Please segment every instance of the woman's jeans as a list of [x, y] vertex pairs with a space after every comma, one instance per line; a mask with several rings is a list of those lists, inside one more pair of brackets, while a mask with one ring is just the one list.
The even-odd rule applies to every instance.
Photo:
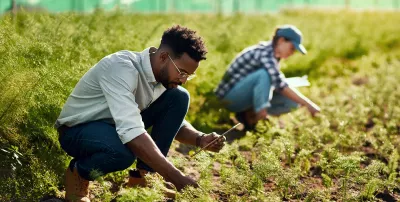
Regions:
[[287, 113], [300, 106], [295, 102], [277, 92], [274, 91], [271, 96], [271, 81], [269, 73], [264, 69], [260, 69], [251, 73], [237, 83], [225, 96], [222, 101], [225, 105], [227, 109], [233, 112], [242, 112], [247, 110], [253, 108], [255, 112], [259, 112], [263, 109], [267, 109], [267, 113], [271, 115], [278, 115], [282, 114]]
[[[110, 124], [103, 121], [93, 121], [67, 128], [59, 138], [61, 146], [70, 156], [74, 157], [71, 161], [69, 167], [71, 169], [76, 166], [80, 176], [88, 180], [93, 180], [108, 173], [126, 169], [134, 163], [136, 157], [128, 147], [121, 142], [116, 131], [115, 125]], [[155, 143], [165, 157], [170, 149], [171, 144], [181, 125], [188, 110], [189, 100], [189, 94], [184, 88], [180, 87], [175, 89], [169, 89], [162, 94], [159, 98], [146, 109], [140, 113], [146, 129], [152, 126], [151, 136]], [[136, 167], [142, 169], [154, 171], [142, 161], [139, 158]]]

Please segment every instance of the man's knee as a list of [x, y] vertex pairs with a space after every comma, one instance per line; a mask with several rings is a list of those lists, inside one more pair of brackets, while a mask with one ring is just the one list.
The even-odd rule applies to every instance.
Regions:
[[134, 162], [136, 159], [132, 152], [131, 152], [127, 149], [125, 150], [116, 151], [113, 155], [114, 162], [112, 163], [116, 166], [116, 170], [123, 170], [130, 167]]
[[187, 109], [189, 105], [190, 99], [190, 95], [188, 91], [184, 88], [180, 86], [178, 88], [170, 89], [165, 92], [169, 94], [166, 95], [169, 96], [173, 104], [175, 104], [181, 108], [187, 111]]

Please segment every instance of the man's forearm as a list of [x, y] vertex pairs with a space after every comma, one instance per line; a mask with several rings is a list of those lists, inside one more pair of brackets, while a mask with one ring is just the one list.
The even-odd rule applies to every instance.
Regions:
[[[220, 137], [221, 136], [214, 132], [211, 133], [206, 135], [203, 133], [197, 130], [192, 126], [189, 123], [188, 125], [184, 125], [178, 132], [175, 139], [176, 139], [182, 143], [187, 144], [193, 145], [198, 147], [202, 147], [202, 148], [207, 145], [209, 145], [207, 146], [206, 150], [215, 152], [219, 152], [225, 144], [226, 138], [224, 137], [220, 138]], [[207, 144], [211, 143], [212, 142], [214, 141], [214, 143], [210, 145]], [[216, 139], [218, 139], [219, 140], [215, 142]]]
[[181, 127], [176, 136], [175, 139], [184, 144], [188, 144], [196, 146], [196, 141], [197, 139], [202, 133], [198, 131], [193, 127], [189, 125], [185, 125]]
[[147, 133], [143, 133], [134, 139], [125, 144], [128, 146], [128, 147], [134, 154], [136, 156], [166, 179], [168, 181], [174, 183], [174, 180], [183, 175], [174, 165], [167, 160]]

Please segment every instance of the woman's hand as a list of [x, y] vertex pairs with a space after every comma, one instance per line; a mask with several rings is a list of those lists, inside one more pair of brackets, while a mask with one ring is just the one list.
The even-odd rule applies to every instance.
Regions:
[[310, 103], [307, 107], [307, 108], [313, 117], [318, 113], [320, 113], [321, 110], [319, 106], [314, 103]]

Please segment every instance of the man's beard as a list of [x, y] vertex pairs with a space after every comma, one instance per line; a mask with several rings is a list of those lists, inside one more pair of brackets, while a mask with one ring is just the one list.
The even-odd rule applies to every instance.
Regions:
[[183, 83], [179, 82], [170, 82], [169, 79], [169, 75], [168, 68], [165, 66], [161, 69], [160, 74], [160, 83], [167, 89], [178, 88], [176, 87], [180, 85]]

